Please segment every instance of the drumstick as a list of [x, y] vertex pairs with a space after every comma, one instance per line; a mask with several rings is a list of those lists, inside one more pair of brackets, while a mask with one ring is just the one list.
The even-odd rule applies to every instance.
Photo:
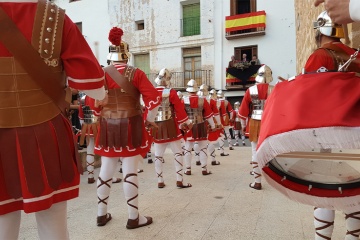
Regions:
[[286, 81], [288, 80], [280, 76], [278, 76], [278, 79], [281, 81]]

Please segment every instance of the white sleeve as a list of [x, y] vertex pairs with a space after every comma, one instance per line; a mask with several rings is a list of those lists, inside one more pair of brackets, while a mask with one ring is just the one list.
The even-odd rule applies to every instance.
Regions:
[[158, 111], [159, 105], [157, 106], [151, 110], [148, 111], [147, 116], [147, 121], [152, 122], [154, 122]]
[[211, 127], [211, 129], [214, 129], [215, 128], [215, 124], [212, 117], [208, 118], [207, 120]]
[[103, 100], [105, 97], [105, 90], [104, 86], [98, 89], [90, 90], [80, 90], [90, 97], [97, 100]]
[[353, 21], [360, 21], [360, 0], [350, 0], [349, 6], [349, 10], [350, 16]]

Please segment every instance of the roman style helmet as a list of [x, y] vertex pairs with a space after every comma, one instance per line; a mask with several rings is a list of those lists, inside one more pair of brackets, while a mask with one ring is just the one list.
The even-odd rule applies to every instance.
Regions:
[[198, 86], [195, 80], [193, 79], [191, 79], [187, 84], [187, 86], [186, 91], [190, 93], [195, 93], [199, 90], [198, 87]]
[[168, 69], [164, 68], [162, 69], [161, 69], [158, 75], [155, 80], [155, 83], [159, 86], [168, 86], [169, 83], [171, 79], [172, 75], [170, 71]]
[[208, 86], [204, 84], [202, 84], [199, 89], [198, 95], [201, 96], [207, 96], [209, 94], [208, 90]]
[[262, 65], [258, 70], [257, 75], [255, 79], [256, 82], [259, 83], [269, 83], [273, 81], [272, 72], [272, 71], [269, 66], [265, 65]]
[[209, 94], [211, 98], [216, 100], [217, 98], [217, 93], [215, 89], [212, 89], [209, 93]]
[[110, 30], [108, 38], [112, 45], [109, 46], [109, 53], [107, 57], [108, 62], [109, 61], [120, 62], [124, 61], [128, 62], [128, 59], [129, 61], [131, 55], [129, 51], [129, 45], [125, 42], [121, 40], [122, 34], [123, 36], [123, 32], [122, 28], [114, 27]]
[[337, 24], [332, 22], [331, 18], [328, 15], [326, 11], [323, 11], [318, 17], [316, 22], [314, 22], [314, 29], [316, 29], [322, 34], [326, 36], [338, 38], [344, 38], [345, 36], [344, 30], [342, 26], [342, 25]]
[[217, 93], [217, 97], [220, 98], [224, 98], [224, 94], [222, 90], [219, 90]]
[[238, 101], [234, 103], [234, 108], [236, 109], [240, 107], [240, 102]]

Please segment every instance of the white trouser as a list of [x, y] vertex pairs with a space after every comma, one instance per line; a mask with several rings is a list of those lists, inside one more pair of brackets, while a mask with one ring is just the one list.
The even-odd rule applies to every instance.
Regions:
[[[39, 239], [44, 240], [65, 240], [69, 239], [69, 234], [67, 226], [67, 201], [54, 204], [48, 209], [41, 211], [35, 213], [39, 238]], [[21, 219], [21, 211], [16, 211], [0, 216], [0, 239], [9, 240], [14, 240], [18, 239]]]
[[256, 161], [256, 154], [257, 142], [251, 142], [252, 154], [252, 170], [254, 174], [253, 174], [255, 181], [255, 183], [261, 183], [261, 171], [259, 167], [258, 168], [258, 163]]
[[[207, 171], [207, 157], [208, 159], [207, 152], [207, 140], [203, 140], [197, 142], [200, 149], [200, 159], [202, 170], [203, 171]], [[194, 146], [194, 142], [188, 141], [186, 141], [185, 146], [185, 153], [184, 157], [185, 159], [185, 163], [186, 169], [191, 169], [191, 162], [192, 158], [191, 151]]]
[[164, 143], [154, 143], [155, 159], [155, 170], [157, 175], [158, 181], [159, 182], [164, 182], [163, 175], [163, 168], [164, 158], [163, 160], [164, 153], [168, 145], [172, 151], [174, 155], [174, 160], [176, 175], [176, 180], [182, 182], [183, 180], [182, 169], [183, 171], [183, 152], [181, 142], [181, 140], [177, 140], [172, 142]]

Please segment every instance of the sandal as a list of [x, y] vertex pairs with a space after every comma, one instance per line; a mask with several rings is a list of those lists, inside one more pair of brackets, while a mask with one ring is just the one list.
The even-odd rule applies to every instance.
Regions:
[[158, 188], [164, 188], [165, 187], [165, 183], [163, 182], [159, 182], [158, 184]]
[[97, 219], [97, 226], [105, 226], [112, 218], [110, 213], [105, 214], [107, 215], [102, 216], [98, 216]]
[[220, 153], [220, 156], [229, 156], [229, 154], [225, 153]]
[[95, 179], [93, 178], [88, 178], [88, 184], [90, 184], [95, 183]]
[[196, 165], [199, 166], [201, 165], [201, 162], [200, 161], [196, 161]]
[[202, 175], [209, 175], [213, 173], [211, 171], [203, 170], [202, 173]]
[[211, 165], [220, 165], [220, 162], [218, 161], [213, 161], [212, 160]]
[[187, 168], [184, 172], [185, 175], [191, 175], [191, 168]]
[[182, 181], [177, 181], [176, 184], [177, 187], [180, 188], [188, 188], [193, 186], [189, 183], [188, 183], [185, 185], [184, 186]]
[[133, 220], [134, 219], [128, 219], [126, 227], [128, 229], [133, 229], [149, 225], [153, 222], [151, 217], [149, 217], [145, 216], [145, 217], [147, 220], [147, 222], [143, 224], [139, 224], [139, 215], [138, 218]]
[[113, 183], [119, 183], [123, 180], [120, 178], [116, 178], [116, 179], [111, 182]]
[[250, 182], [249, 187], [257, 190], [261, 190], [262, 188], [261, 183], [257, 183], [253, 182], [255, 183], [251, 183]]

